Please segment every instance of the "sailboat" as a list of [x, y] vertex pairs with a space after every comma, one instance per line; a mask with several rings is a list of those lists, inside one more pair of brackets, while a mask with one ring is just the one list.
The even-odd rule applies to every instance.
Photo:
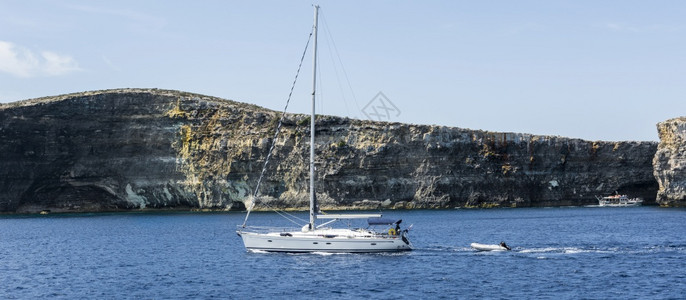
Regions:
[[[253, 204], [249, 206], [245, 221], [236, 232], [242, 239], [246, 249], [252, 251], [285, 252], [310, 252], [343, 253], [395, 252], [413, 250], [407, 235], [409, 229], [400, 230], [401, 220], [382, 218], [382, 214], [319, 214], [314, 187], [315, 177], [315, 100], [317, 61], [317, 34], [319, 6], [314, 5], [313, 48], [313, 63], [312, 110], [310, 120], [309, 200], [310, 198], [309, 222], [299, 229], [287, 228], [262, 228], [245, 226]], [[333, 228], [331, 225], [337, 221], [366, 218], [368, 226], [364, 228]], [[392, 226], [386, 231], [377, 231], [373, 228], [378, 225], [385, 225]], [[329, 220], [321, 224], [317, 224], [317, 220]]]

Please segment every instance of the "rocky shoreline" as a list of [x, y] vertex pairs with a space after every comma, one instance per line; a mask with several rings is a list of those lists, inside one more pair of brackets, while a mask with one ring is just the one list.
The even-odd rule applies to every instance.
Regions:
[[[269, 148], [280, 113], [252, 105], [206, 96], [176, 91], [151, 89], [116, 89], [41, 98], [0, 105], [0, 213], [83, 212], [182, 209], [195, 210], [243, 210], [249, 201]], [[658, 125], [661, 142], [606, 142], [516, 133], [504, 133], [436, 126], [364, 121], [328, 116], [317, 116], [317, 195], [322, 209], [433, 209], [467, 207], [521, 207], [587, 205], [597, 203], [595, 196], [619, 192], [644, 198], [645, 203], [666, 206], [684, 206], [686, 184], [681, 173], [684, 149], [684, 120], [678, 118]], [[308, 208], [306, 159], [309, 145], [309, 116], [288, 113], [260, 191], [257, 209], [276, 208], [298, 210]]]

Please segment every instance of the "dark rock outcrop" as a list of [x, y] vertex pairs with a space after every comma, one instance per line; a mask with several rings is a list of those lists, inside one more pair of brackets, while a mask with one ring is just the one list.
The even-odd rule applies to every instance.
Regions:
[[654, 175], [659, 185], [659, 189], [657, 195], [657, 203], [663, 206], [671, 206], [686, 207], [686, 116], [665, 121], [657, 125], [658, 133], [660, 141], [653, 163], [654, 169]]
[[[256, 184], [270, 145], [280, 114], [260, 107], [200, 95], [164, 90], [122, 89], [80, 93], [0, 105], [0, 212], [75, 211], [99, 211], [149, 208], [158, 209], [243, 209]], [[374, 122], [318, 115], [316, 137], [318, 198], [323, 209], [414, 208], [559, 206], [595, 204], [595, 195], [619, 192], [642, 197], [649, 203], [654, 202], [657, 187], [651, 162], [658, 144], [650, 142], [596, 142], [558, 137], [511, 133], [498, 133], [437, 126]], [[302, 209], [308, 206], [307, 164], [309, 141], [309, 116], [288, 114], [260, 190], [259, 206]]]

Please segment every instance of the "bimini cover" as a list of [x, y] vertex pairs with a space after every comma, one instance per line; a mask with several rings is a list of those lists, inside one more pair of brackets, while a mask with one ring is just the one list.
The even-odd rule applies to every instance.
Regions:
[[368, 218], [367, 220], [369, 225], [391, 225], [397, 223], [395, 222], [399, 223], [403, 220], [398, 220], [386, 218]]

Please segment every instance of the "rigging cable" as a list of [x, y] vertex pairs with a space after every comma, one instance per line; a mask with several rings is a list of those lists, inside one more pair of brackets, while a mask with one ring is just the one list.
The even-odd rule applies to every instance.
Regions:
[[[292, 96], [294, 88], [298, 78], [301, 68], [303, 62], [312, 36], [314, 31], [314, 26], [310, 33], [298, 67], [293, 83], [291, 88], [282, 114], [278, 124], [268, 153], [264, 163], [263, 167], [253, 194], [253, 198], [249, 207], [243, 224], [242, 223], [242, 227], [245, 228], [249, 215], [255, 204], [261, 183], [269, 161], [276, 143], [276, 140], [280, 131], [283, 121], [285, 117], [288, 106]], [[286, 217], [285, 218], [292, 222], [297, 223]], [[283, 216], [281, 212], [276, 212]]]
[[[322, 13], [322, 20], [324, 24], [323, 27], [328, 36], [327, 44], [330, 39], [332, 47], [337, 58], [346, 81], [355, 105], [358, 111], [361, 112], [362, 110], [358, 104], [357, 99], [351, 84], [350, 80], [343, 63], [336, 45], [335, 41], [327, 23], [326, 18], [324, 13]], [[336, 76], [341, 92], [347, 112], [347, 103], [345, 95], [339, 76], [337, 67], [335, 62], [331, 65], [333, 65]], [[329, 49], [332, 61], [333, 61], [333, 55], [331, 55], [331, 49]]]

